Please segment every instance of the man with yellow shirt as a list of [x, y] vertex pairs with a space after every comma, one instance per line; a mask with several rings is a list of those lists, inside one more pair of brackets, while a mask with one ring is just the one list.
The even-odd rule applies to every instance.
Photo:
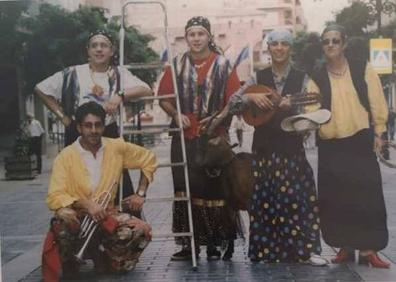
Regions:
[[389, 268], [389, 263], [382, 261], [376, 253], [385, 248], [388, 242], [388, 233], [386, 221], [386, 212], [382, 188], [380, 169], [373, 148], [379, 149], [384, 145], [381, 136], [386, 129], [388, 111], [381, 84], [378, 76], [373, 69], [366, 61], [348, 58], [343, 54], [346, 47], [346, 36], [344, 28], [338, 25], [331, 25], [325, 29], [321, 36], [322, 48], [327, 62], [312, 75], [313, 81], [308, 83], [308, 92], [319, 92], [323, 95], [322, 108], [331, 110], [331, 120], [326, 124], [322, 125], [319, 131], [318, 149], [318, 184], [319, 204], [322, 234], [326, 243], [333, 247], [341, 248], [332, 263], [341, 263], [354, 259], [354, 250], [360, 250], [360, 262], [365, 262], [379, 268]]
[[[125, 142], [121, 139], [102, 138], [105, 125], [105, 111], [100, 105], [94, 102], [88, 102], [77, 109], [75, 116], [80, 137], [57, 156], [54, 162], [48, 193], [46, 201], [49, 209], [54, 211], [55, 215], [51, 223], [51, 230], [54, 236], [54, 241], [59, 248], [59, 255], [64, 275], [75, 274], [78, 270], [78, 263], [75, 256], [80, 249], [83, 242], [79, 237], [81, 219], [86, 215], [100, 224], [87, 248], [86, 255], [94, 260], [95, 268], [98, 271], [124, 272], [133, 268], [137, 262], [140, 255], [150, 239], [151, 233], [149, 225], [143, 221], [125, 214], [117, 214], [114, 205], [116, 190], [110, 188], [121, 179], [122, 169], [140, 169], [141, 173], [137, 193], [124, 199], [123, 203], [126, 208], [135, 211], [141, 210], [148, 185], [153, 179], [153, 174], [156, 169], [156, 160], [154, 154], [148, 150], [133, 144]], [[110, 195], [110, 200], [107, 208], [101, 205], [95, 199], [103, 197], [108, 191]], [[102, 222], [108, 222], [110, 217], [117, 227], [111, 229]]]

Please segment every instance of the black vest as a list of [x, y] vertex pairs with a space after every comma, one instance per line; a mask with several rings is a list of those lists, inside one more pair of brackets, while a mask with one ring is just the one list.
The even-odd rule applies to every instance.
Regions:
[[[258, 151], [267, 153], [276, 152], [287, 154], [293, 154], [302, 150], [303, 149], [302, 140], [303, 142], [302, 136], [298, 135], [295, 133], [289, 133], [282, 130], [280, 124], [283, 119], [291, 115], [296, 114], [292, 111], [284, 112], [278, 111], [269, 123], [255, 127], [252, 147], [253, 151]], [[292, 67], [287, 78], [281, 95], [284, 96], [288, 94], [292, 95], [301, 92], [303, 85], [305, 73], [297, 70]], [[276, 89], [271, 67], [258, 71], [256, 75], [258, 85], [259, 83], [270, 87]]]
[[[361, 105], [366, 109], [370, 117], [370, 108], [369, 104], [367, 84], [365, 80], [365, 74], [366, 66], [367, 62], [362, 60], [354, 60], [348, 59], [348, 60], [352, 81], [355, 89], [358, 95]], [[322, 65], [319, 70], [313, 73], [312, 78], [319, 88], [320, 92], [322, 96], [322, 108], [327, 109], [331, 111], [331, 94], [332, 94], [330, 81], [327, 70], [325, 65]]]

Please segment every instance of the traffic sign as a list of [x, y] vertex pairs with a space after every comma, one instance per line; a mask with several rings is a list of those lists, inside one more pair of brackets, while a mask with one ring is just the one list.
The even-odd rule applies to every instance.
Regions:
[[370, 62], [378, 74], [392, 74], [393, 69], [392, 68], [392, 39], [370, 39]]

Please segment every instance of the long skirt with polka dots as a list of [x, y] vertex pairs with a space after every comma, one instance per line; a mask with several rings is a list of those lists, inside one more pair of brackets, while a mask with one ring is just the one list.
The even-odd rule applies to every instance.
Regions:
[[253, 163], [255, 184], [250, 206], [250, 227], [249, 256], [251, 260], [261, 260], [267, 262], [296, 262], [306, 260], [313, 254], [320, 254], [321, 250], [317, 198], [313, 172], [305, 156], [305, 152], [302, 150], [296, 154], [286, 156], [281, 153], [274, 153], [265, 154], [254, 152], [254, 159]]

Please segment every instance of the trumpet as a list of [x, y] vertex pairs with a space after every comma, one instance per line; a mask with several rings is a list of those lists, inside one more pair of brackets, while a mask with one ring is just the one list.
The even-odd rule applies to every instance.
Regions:
[[[82, 223], [81, 224], [79, 236], [80, 239], [85, 239], [84, 243], [81, 248], [79, 252], [75, 255], [78, 261], [82, 261], [83, 255], [85, 251], [85, 250], [98, 226], [98, 223], [93, 220], [89, 215], [86, 215], [83, 219]], [[103, 208], [106, 209], [110, 202], [112, 195], [112, 194], [114, 187], [117, 187], [117, 181], [114, 181], [105, 192], [104, 190], [100, 195], [96, 197], [94, 201], [98, 204]]]

